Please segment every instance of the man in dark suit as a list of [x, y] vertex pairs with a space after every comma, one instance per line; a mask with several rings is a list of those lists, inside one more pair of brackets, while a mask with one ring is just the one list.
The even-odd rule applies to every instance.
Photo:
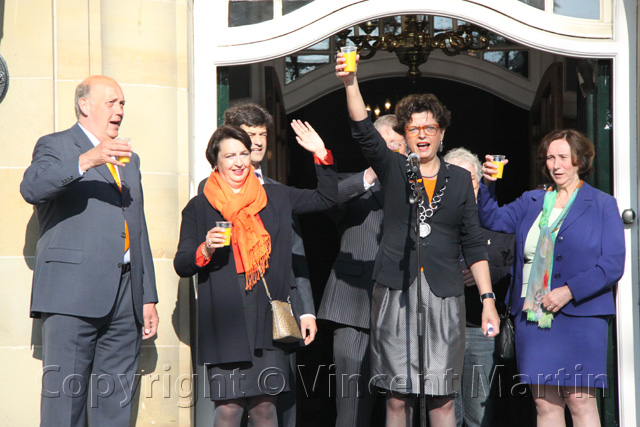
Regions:
[[[496, 407], [500, 400], [496, 398], [495, 388], [502, 386], [497, 382], [485, 385], [484, 378], [495, 378], [494, 370], [498, 362], [496, 347], [496, 338], [485, 336], [481, 328], [482, 303], [478, 298], [477, 285], [461, 254], [460, 263], [465, 289], [466, 333], [464, 362], [461, 391], [456, 393], [454, 406], [457, 426], [478, 427], [495, 425], [494, 416]], [[482, 232], [486, 241], [492, 288], [496, 295], [497, 304], [505, 300], [511, 279], [511, 267], [513, 263], [515, 244], [515, 235], [502, 233], [483, 228]], [[475, 197], [479, 190], [479, 179], [482, 175], [482, 166], [477, 156], [465, 148], [459, 147], [450, 150], [444, 157], [445, 162], [462, 167], [470, 172]]]
[[[315, 309], [304, 248], [299, 229], [297, 218], [293, 217], [292, 222], [293, 231], [292, 258], [291, 300], [295, 314], [299, 314], [299, 321], [305, 345], [309, 345], [315, 338], [317, 331]], [[254, 103], [243, 103], [229, 108], [224, 114], [224, 124], [237, 126], [246, 131], [252, 141], [251, 152], [251, 162], [256, 171], [256, 175], [262, 184], [281, 184], [276, 181], [265, 176], [260, 165], [267, 151], [268, 129], [272, 128], [273, 122], [271, 114], [263, 107]], [[294, 427], [296, 423], [296, 401], [295, 380], [297, 372], [295, 353], [290, 356], [291, 377], [290, 391], [279, 395], [277, 404], [279, 427]], [[206, 180], [200, 183], [198, 192], [200, 194]]]
[[158, 320], [156, 308], [157, 296], [153, 263], [144, 213], [138, 154], [133, 153], [128, 142], [117, 139], [124, 112], [124, 95], [119, 85], [107, 76], [91, 76], [76, 88], [75, 105], [78, 123], [67, 130], [42, 137], [36, 144], [31, 165], [26, 170], [20, 189], [25, 200], [35, 206], [39, 223], [39, 238], [36, 251], [30, 315], [42, 318], [43, 368], [41, 410], [41, 426], [84, 426], [86, 413], [90, 425], [129, 426], [141, 340], [155, 336]]
[[[334, 263], [323, 296], [318, 315], [322, 319], [330, 320], [335, 323], [333, 350], [336, 378], [336, 403], [337, 413], [336, 426], [370, 426], [375, 397], [369, 392], [369, 340], [371, 295], [373, 287], [372, 272], [382, 233], [383, 205], [381, 186], [373, 170], [369, 168], [362, 172], [351, 175], [339, 182], [338, 209], [334, 217], [337, 221], [341, 237], [340, 250]], [[374, 125], [386, 141], [389, 149], [406, 155], [406, 147], [403, 137], [391, 129], [397, 122], [394, 115], [387, 115], [379, 118]]]

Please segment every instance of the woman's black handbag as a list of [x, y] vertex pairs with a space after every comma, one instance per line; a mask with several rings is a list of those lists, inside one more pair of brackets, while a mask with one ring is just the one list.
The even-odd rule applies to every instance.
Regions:
[[500, 332], [496, 338], [497, 342], [497, 347], [498, 356], [504, 360], [511, 361], [515, 359], [515, 334], [514, 325], [510, 315], [510, 306], [508, 306], [503, 314], [500, 315]]

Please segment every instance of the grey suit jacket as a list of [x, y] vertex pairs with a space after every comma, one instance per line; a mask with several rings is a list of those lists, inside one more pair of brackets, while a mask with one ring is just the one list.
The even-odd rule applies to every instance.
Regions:
[[37, 243], [31, 302], [31, 316], [36, 317], [43, 312], [97, 318], [108, 314], [114, 303], [119, 285], [124, 252], [124, 224], [126, 219], [130, 236], [131, 282], [135, 313], [138, 322], [143, 323], [143, 304], [157, 301], [154, 269], [144, 213], [139, 158], [135, 153], [127, 166], [119, 169], [122, 185], [121, 192], [106, 164], [90, 169], [83, 176], [79, 172], [79, 155], [94, 147], [80, 127], [76, 124], [71, 129], [41, 137], [35, 147], [31, 164], [25, 172], [20, 191], [25, 200], [35, 206], [39, 224], [39, 239]]
[[342, 324], [365, 329], [370, 329], [370, 317], [371, 295], [373, 287], [372, 273], [382, 234], [383, 206], [383, 196], [380, 184], [377, 180], [369, 190], [365, 190], [363, 178], [365, 171], [352, 175], [339, 182], [339, 197], [338, 202], [340, 210], [336, 217], [341, 237], [340, 250], [333, 265], [321, 302], [318, 317]]

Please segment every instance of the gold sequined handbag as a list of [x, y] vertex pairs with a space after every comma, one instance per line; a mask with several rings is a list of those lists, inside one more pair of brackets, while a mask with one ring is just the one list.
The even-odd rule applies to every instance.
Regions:
[[259, 270], [260, 275], [262, 280], [272, 309], [273, 331], [273, 340], [284, 343], [293, 343], [302, 339], [302, 334], [294, 316], [290, 301], [290, 297], [287, 297], [287, 301], [274, 300], [271, 296], [262, 272]]

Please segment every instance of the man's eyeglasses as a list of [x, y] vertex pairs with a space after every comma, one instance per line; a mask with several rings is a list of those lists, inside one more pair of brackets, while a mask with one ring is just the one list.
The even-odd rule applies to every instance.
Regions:
[[426, 135], [431, 136], [436, 135], [439, 129], [439, 124], [430, 124], [432, 125], [418, 126], [406, 126], [405, 129], [406, 134], [411, 137], [415, 137], [419, 135], [422, 129]]

